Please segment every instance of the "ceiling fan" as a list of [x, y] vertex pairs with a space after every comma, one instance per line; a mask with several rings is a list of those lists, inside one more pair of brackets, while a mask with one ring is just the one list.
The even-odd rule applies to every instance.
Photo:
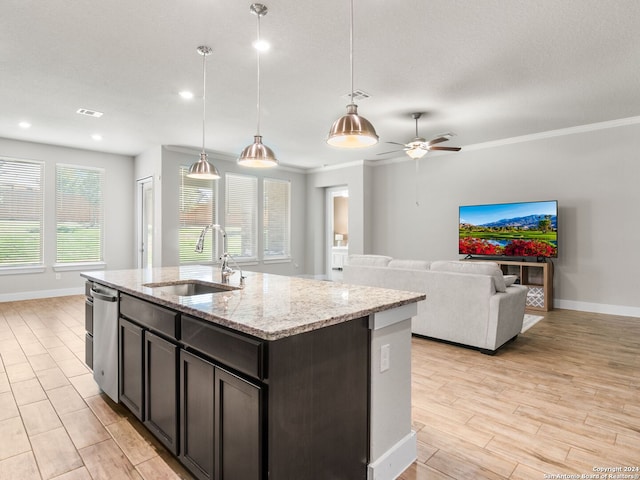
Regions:
[[418, 136], [418, 119], [422, 116], [422, 112], [414, 112], [411, 117], [415, 119], [416, 129], [416, 137], [409, 142], [405, 144], [394, 142], [385, 142], [396, 145], [403, 146], [402, 150], [396, 150], [377, 154], [379, 155], [383, 155], [400, 151], [405, 151], [410, 158], [417, 159], [421, 158], [427, 153], [432, 150], [449, 151], [460, 151], [462, 147], [451, 147], [435, 146], [438, 144], [449, 140], [454, 135], [451, 133], [442, 134], [428, 141], [424, 138]]

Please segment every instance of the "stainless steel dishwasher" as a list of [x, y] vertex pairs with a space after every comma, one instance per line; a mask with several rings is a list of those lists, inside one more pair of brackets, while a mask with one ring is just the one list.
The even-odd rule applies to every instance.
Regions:
[[93, 299], [93, 377], [103, 392], [116, 402], [118, 402], [118, 291], [99, 284], [94, 283], [90, 293]]

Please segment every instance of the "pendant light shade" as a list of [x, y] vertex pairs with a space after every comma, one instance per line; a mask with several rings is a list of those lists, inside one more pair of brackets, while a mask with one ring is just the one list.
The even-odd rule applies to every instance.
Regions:
[[[254, 143], [244, 148], [238, 158], [237, 163], [242, 166], [257, 168], [270, 168], [278, 165], [278, 161], [275, 156], [274, 152], [268, 147], [262, 143], [262, 137], [260, 134], [260, 49], [256, 47], [257, 53], [257, 132], [254, 138]], [[255, 3], [250, 6], [250, 12], [257, 16], [257, 38], [255, 45], [261, 44], [260, 33], [260, 18], [268, 13], [268, 8], [264, 5], [259, 3]]]
[[238, 160], [238, 164], [249, 167], [260, 168], [266, 168], [276, 166], [278, 162], [273, 151], [267, 146], [262, 143], [262, 136], [256, 135], [254, 138], [254, 143], [244, 148]]
[[378, 137], [373, 126], [368, 120], [357, 113], [357, 105], [352, 103], [347, 106], [347, 114], [335, 121], [331, 128], [327, 141], [328, 144], [336, 147], [347, 148], [360, 148], [375, 145], [378, 141]]
[[210, 180], [220, 179], [220, 175], [215, 166], [207, 160], [207, 155], [205, 151], [205, 124], [206, 102], [206, 57], [212, 53], [212, 49], [207, 46], [199, 46], [196, 51], [203, 56], [203, 108], [202, 131], [202, 151], [199, 160], [190, 166], [189, 172], [187, 173], [187, 177], [199, 179]]
[[332, 146], [343, 148], [360, 148], [375, 145], [378, 141], [378, 136], [373, 126], [368, 120], [357, 113], [357, 106], [354, 102], [353, 57], [353, 33], [354, 27], [353, 0], [350, 1], [350, 60], [351, 92], [350, 96], [351, 102], [347, 107], [347, 114], [336, 120], [332, 126], [327, 139], [327, 143]]

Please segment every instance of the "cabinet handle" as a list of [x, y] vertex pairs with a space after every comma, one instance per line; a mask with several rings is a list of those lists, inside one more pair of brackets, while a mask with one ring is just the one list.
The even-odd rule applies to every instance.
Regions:
[[91, 296], [98, 299], [109, 302], [114, 302], [118, 300], [117, 296], [110, 295], [99, 292], [93, 289], [91, 289]]

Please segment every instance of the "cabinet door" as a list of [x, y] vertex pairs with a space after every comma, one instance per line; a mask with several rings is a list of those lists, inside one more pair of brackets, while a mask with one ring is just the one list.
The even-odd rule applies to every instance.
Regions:
[[119, 322], [119, 387], [120, 391], [119, 398], [122, 403], [126, 405], [139, 420], [143, 420], [143, 345], [143, 329], [136, 325], [120, 317]]
[[260, 480], [262, 468], [261, 439], [262, 425], [261, 402], [261, 392], [260, 388], [249, 383], [244, 380], [221, 369], [215, 368], [215, 436], [214, 440], [215, 450], [215, 480]]
[[180, 460], [198, 479], [208, 480], [213, 478], [214, 470], [214, 366], [210, 363], [191, 354], [181, 349], [180, 354]]
[[174, 454], [178, 455], [177, 424], [177, 346], [150, 332], [144, 331], [144, 360], [145, 387], [144, 391], [145, 403], [144, 425]]

